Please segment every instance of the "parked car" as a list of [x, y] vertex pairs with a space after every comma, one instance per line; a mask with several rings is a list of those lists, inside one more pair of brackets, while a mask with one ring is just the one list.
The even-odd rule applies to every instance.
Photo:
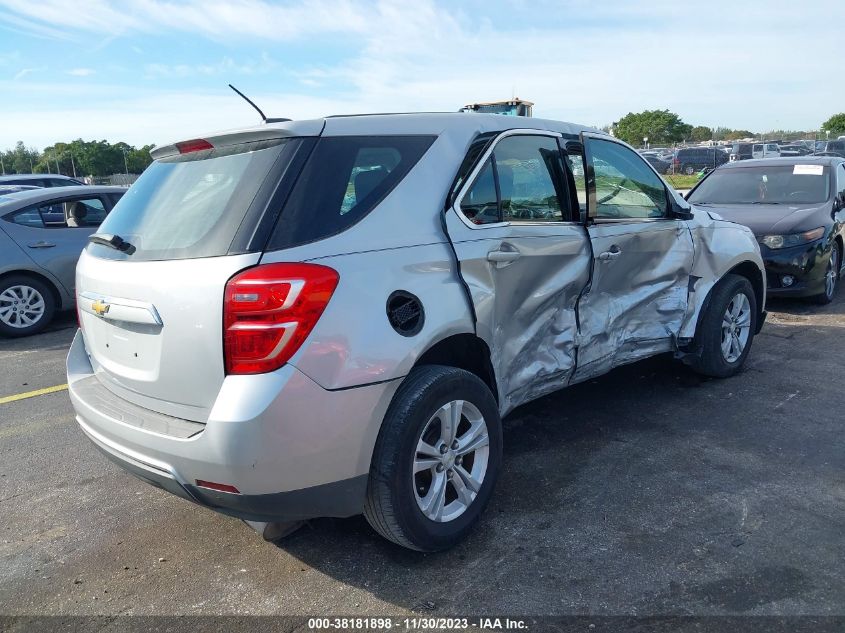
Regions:
[[247, 521], [269, 540], [289, 529], [285, 523], [318, 516], [345, 517], [363, 513], [377, 532], [402, 546], [425, 551], [445, 549], [465, 537], [487, 504], [503, 464], [501, 417], [522, 403], [654, 354], [674, 351], [704, 375], [726, 377], [739, 371], [764, 320], [765, 282], [760, 250], [750, 230], [691, 207], [629, 146], [594, 129], [540, 119], [457, 113], [353, 116], [280, 123], [157, 147], [151, 164], [92, 237], [77, 266], [80, 326], [67, 360], [69, 393], [81, 428], [97, 447], [128, 471], [177, 495]]
[[793, 157], [809, 155], [812, 151], [803, 145], [795, 144], [785, 145], [780, 146], [780, 157]]
[[8, 175], [0, 176], [0, 185], [26, 185], [40, 187], [62, 187], [78, 185], [86, 185], [82, 181], [62, 175], [50, 174], [14, 174]]
[[829, 303], [833, 299], [843, 267], [843, 245], [845, 241], [845, 159], [807, 156], [798, 158], [756, 160], [723, 166], [701, 181], [687, 196], [692, 204], [711, 209], [725, 219], [740, 223], [752, 229], [761, 245], [770, 294], [810, 298], [822, 304]]
[[649, 155], [643, 155], [643, 157], [659, 174], [664, 175], [670, 170], [671, 166], [671, 162], [660, 159], [657, 155], [647, 154]]
[[76, 262], [88, 239], [127, 189], [118, 187], [71, 186], [67, 187], [28, 189], [0, 197], [0, 336], [24, 336], [44, 330], [58, 310], [74, 309], [74, 272]]
[[816, 155], [845, 157], [845, 140], [836, 140], [832, 141], [823, 141], [817, 148]]
[[22, 185], [0, 185], [0, 197], [10, 194], [15, 193], [22, 191], [34, 189], [38, 189], [41, 188], [36, 186]]
[[724, 152], [716, 148], [710, 147], [690, 147], [686, 148], [682, 148], [676, 151], [673, 159], [674, 169], [676, 173], [680, 173], [691, 175], [708, 168], [714, 168], [726, 163], [729, 159], [728, 155]]

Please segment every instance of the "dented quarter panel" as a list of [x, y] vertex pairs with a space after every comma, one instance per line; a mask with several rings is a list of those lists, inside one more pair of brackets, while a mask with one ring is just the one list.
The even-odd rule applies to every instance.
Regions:
[[[592, 280], [579, 305], [580, 331], [578, 338], [578, 367], [572, 382], [579, 382], [604, 373], [617, 366], [672, 349], [687, 314], [689, 275], [694, 259], [693, 239], [685, 221], [667, 220], [599, 223], [589, 227], [594, 256]], [[603, 260], [600, 254], [613, 251], [620, 253], [615, 258]]]
[[685, 339], [694, 338], [700, 313], [711, 290], [721, 278], [737, 266], [749, 261], [756, 265], [762, 274], [764, 299], [758, 310], [764, 309], [766, 287], [764, 266], [757, 242], [751, 230], [744, 226], [712, 217], [709, 213], [701, 209], [693, 208], [694, 219], [688, 222], [695, 246], [695, 254], [691, 273], [690, 298], [683, 324], [678, 338]]

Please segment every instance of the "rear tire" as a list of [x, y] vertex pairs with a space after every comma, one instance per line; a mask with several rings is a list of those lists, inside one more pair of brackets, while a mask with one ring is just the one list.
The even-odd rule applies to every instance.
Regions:
[[387, 412], [374, 450], [364, 510], [364, 515], [372, 527], [384, 537], [404, 547], [420, 551], [436, 551], [450, 548], [465, 538], [474, 526], [490, 499], [501, 466], [502, 450], [501, 423], [496, 402], [488, 387], [475, 375], [457, 368], [433, 365], [415, 368], [400, 386]]
[[34, 278], [24, 275], [12, 275], [0, 280], [0, 334], [10, 337], [20, 337], [35, 334], [41, 331], [52, 321], [56, 308], [56, 303], [52, 289], [42, 282]]
[[825, 305], [830, 304], [834, 297], [839, 284], [840, 271], [842, 260], [842, 253], [838, 242], [834, 242], [831, 251], [828, 265], [825, 271], [825, 291], [811, 298], [814, 302], [820, 305]]
[[705, 313], [700, 320], [695, 338], [695, 346], [700, 353], [689, 363], [693, 370], [705, 376], [723, 378], [734, 375], [740, 371], [750, 351], [757, 325], [758, 313], [755, 294], [751, 284], [747, 278], [733, 274], [728, 274], [714, 287]]

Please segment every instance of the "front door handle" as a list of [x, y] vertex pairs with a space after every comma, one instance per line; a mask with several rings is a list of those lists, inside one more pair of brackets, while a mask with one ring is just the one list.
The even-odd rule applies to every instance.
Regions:
[[617, 245], [613, 245], [608, 251], [603, 252], [598, 255], [598, 259], [602, 261], [611, 261], [619, 257], [622, 253], [621, 249]]
[[43, 248], [51, 248], [56, 246], [56, 244], [42, 240], [37, 242], [31, 242], [26, 245], [30, 248], [34, 248], [38, 249]]
[[487, 260], [496, 264], [497, 269], [503, 267], [517, 260], [521, 257], [521, 252], [514, 250], [495, 250], [487, 253]]

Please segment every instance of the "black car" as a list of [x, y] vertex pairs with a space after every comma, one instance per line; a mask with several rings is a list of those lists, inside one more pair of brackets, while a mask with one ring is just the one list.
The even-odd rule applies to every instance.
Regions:
[[728, 162], [729, 158], [728, 154], [724, 151], [720, 149], [712, 147], [696, 147], [694, 148], [683, 148], [676, 151], [673, 160], [675, 172], [690, 175], [708, 168], [713, 169], [722, 165]]
[[798, 158], [761, 159], [730, 163], [714, 171], [694, 187], [686, 197], [690, 203], [711, 210], [726, 219], [748, 226], [756, 234], [766, 267], [769, 294], [811, 298], [824, 305], [832, 300], [843, 268], [843, 253], [845, 245], [845, 162], [842, 158], [805, 156]]
[[804, 156], [809, 154], [812, 152], [806, 146], [797, 144], [792, 144], [788, 145], [782, 145], [780, 148], [780, 157], [791, 157]]
[[661, 159], [657, 156], [653, 154], [642, 154], [643, 158], [661, 175], [666, 174], [670, 170], [671, 164], [670, 162]]
[[60, 187], [80, 185], [86, 184], [78, 180], [67, 176], [56, 174], [14, 174], [0, 176], [0, 185], [26, 185], [38, 187]]

